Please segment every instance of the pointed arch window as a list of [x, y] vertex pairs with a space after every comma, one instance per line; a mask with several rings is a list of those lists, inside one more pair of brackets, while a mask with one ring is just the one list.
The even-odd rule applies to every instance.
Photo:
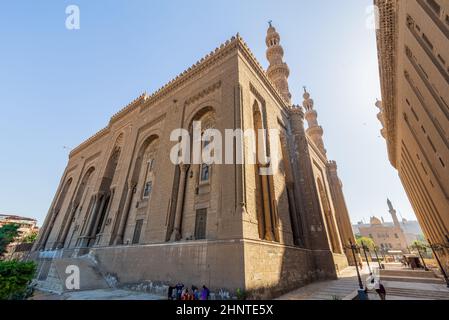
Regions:
[[205, 163], [204, 162], [201, 166], [200, 175], [200, 180], [202, 183], [207, 182], [209, 181], [210, 177], [210, 165], [209, 165]]
[[[209, 182], [210, 178], [210, 175], [211, 165], [206, 163], [202, 163], [200, 169], [200, 183], [205, 183]], [[213, 137], [211, 141], [207, 140], [203, 142], [203, 146], [202, 150], [207, 152], [207, 149], [210, 143], [213, 139]]]
[[145, 199], [149, 198], [151, 193], [153, 184], [152, 179], [152, 174], [154, 162], [154, 159], [150, 159], [147, 163], [147, 167], [146, 169], [144, 181], [143, 198]]
[[155, 156], [157, 149], [157, 145], [151, 144], [144, 155], [144, 159], [143, 160], [145, 165], [143, 167], [142, 188], [142, 192], [141, 196], [144, 201], [150, 198], [154, 183], [154, 172], [155, 160]]
[[202, 163], [199, 169], [199, 185], [205, 184], [209, 184], [211, 176], [211, 171], [212, 167], [211, 164], [204, 162], [204, 158], [203, 155], [207, 154], [213, 157], [214, 155], [214, 150], [209, 151], [210, 144], [214, 141], [214, 137], [212, 135], [205, 139], [206, 130], [215, 128], [215, 118], [213, 113], [207, 113], [200, 118], [202, 127], [201, 138], [201, 143], [202, 147], [201, 150], [202, 154], [202, 159], [201, 157]]
[[145, 199], [149, 198], [151, 193], [152, 189], [153, 182], [151, 181], [147, 181], [145, 185], [143, 194], [143, 198]]

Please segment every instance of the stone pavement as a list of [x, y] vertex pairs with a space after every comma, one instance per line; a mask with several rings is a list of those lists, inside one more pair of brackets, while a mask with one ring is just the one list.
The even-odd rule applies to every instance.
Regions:
[[[386, 300], [449, 300], [449, 288], [447, 288], [445, 284], [433, 284], [423, 283], [396, 281], [382, 281], [382, 282], [386, 289], [387, 293]], [[370, 299], [379, 299], [375, 293], [373, 296], [370, 293]]]
[[[386, 269], [390, 271], [398, 271], [396, 278], [389, 276], [381, 279], [381, 283], [385, 286], [387, 294], [386, 300], [449, 300], [449, 289], [443, 281], [429, 282], [428, 277], [423, 277], [419, 271], [412, 272], [408, 269], [402, 268], [400, 264], [386, 264]], [[339, 280], [326, 281], [314, 283], [279, 297], [278, 300], [346, 300], [355, 298], [358, 284], [355, 267], [350, 267], [343, 270], [339, 276]], [[368, 293], [369, 300], [381, 300], [376, 292], [374, 291]], [[364, 283], [369, 272], [365, 264], [362, 273], [362, 279]], [[370, 267], [377, 269], [375, 264]], [[396, 279], [401, 281], [394, 281]]]
[[167, 297], [163, 297], [146, 293], [140, 292], [131, 291], [119, 289], [99, 289], [97, 290], [93, 290], [70, 292], [66, 292], [62, 294], [56, 294], [40, 291], [35, 291], [34, 295], [28, 300], [163, 300]]
[[[449, 289], [441, 278], [437, 277], [434, 271], [414, 270], [402, 267], [400, 264], [386, 264], [386, 270], [382, 270], [381, 275], [381, 281], [385, 287], [387, 293], [386, 300], [449, 300]], [[376, 294], [369, 294], [370, 299], [374, 299], [378, 298]]]
[[[355, 267], [348, 267], [340, 272], [338, 280], [334, 280], [318, 282], [311, 284], [279, 297], [277, 300], [335, 300], [352, 299], [356, 294], [356, 290], [359, 288], [357, 276]], [[369, 274], [368, 267], [367, 269], [366, 264], [361, 272], [362, 279], [363, 283]]]

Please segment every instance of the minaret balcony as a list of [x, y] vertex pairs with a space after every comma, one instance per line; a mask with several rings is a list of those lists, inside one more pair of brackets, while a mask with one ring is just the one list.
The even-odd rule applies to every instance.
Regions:
[[318, 135], [322, 136], [324, 132], [321, 126], [315, 126], [308, 128], [306, 132], [308, 133], [307, 134], [311, 136]]
[[268, 47], [266, 53], [268, 61], [269, 59], [270, 61], [272, 57], [277, 56], [281, 57], [281, 59], [284, 55], [284, 51], [282, 46], [278, 45], [276, 45]]
[[290, 70], [286, 63], [282, 63], [280, 64], [270, 65], [267, 71], [267, 75], [271, 78], [273, 76], [277, 74], [280, 74], [288, 78], [290, 74]]

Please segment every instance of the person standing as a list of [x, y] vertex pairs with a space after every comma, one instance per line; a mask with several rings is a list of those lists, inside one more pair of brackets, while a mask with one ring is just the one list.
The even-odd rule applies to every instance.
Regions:
[[183, 292], [181, 298], [181, 300], [190, 300], [190, 297], [188, 289], [186, 288]]
[[173, 292], [176, 287], [174, 287], [171, 285], [169, 285], [168, 292], [168, 300], [173, 300]]
[[204, 284], [201, 292], [201, 300], [207, 300], [209, 299], [210, 291]]
[[184, 286], [182, 283], [178, 283], [176, 286], [176, 300], [181, 300], [183, 290]]
[[378, 285], [376, 285], [376, 291], [379, 296], [381, 300], [386, 300], [386, 290], [382, 283], [381, 284], [379, 280]]
[[192, 285], [192, 288], [193, 300], [200, 300], [199, 297], [200, 299], [200, 294], [198, 288], [196, 286]]

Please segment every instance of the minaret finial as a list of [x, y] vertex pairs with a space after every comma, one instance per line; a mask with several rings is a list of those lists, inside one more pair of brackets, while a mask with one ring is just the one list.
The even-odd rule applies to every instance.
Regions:
[[285, 101], [287, 101], [290, 106], [291, 104], [291, 95], [289, 91], [288, 79], [290, 71], [286, 63], [283, 61], [284, 51], [280, 43], [280, 36], [279, 34], [272, 25], [272, 21], [270, 19], [269, 23], [269, 27], [267, 31], [266, 42], [267, 48], [266, 55], [269, 62], [269, 66], [267, 72], [268, 77], [274, 84], [281, 94]]
[[270, 20], [268, 21], [269, 27], [272, 27], [272, 22], [274, 21]]

